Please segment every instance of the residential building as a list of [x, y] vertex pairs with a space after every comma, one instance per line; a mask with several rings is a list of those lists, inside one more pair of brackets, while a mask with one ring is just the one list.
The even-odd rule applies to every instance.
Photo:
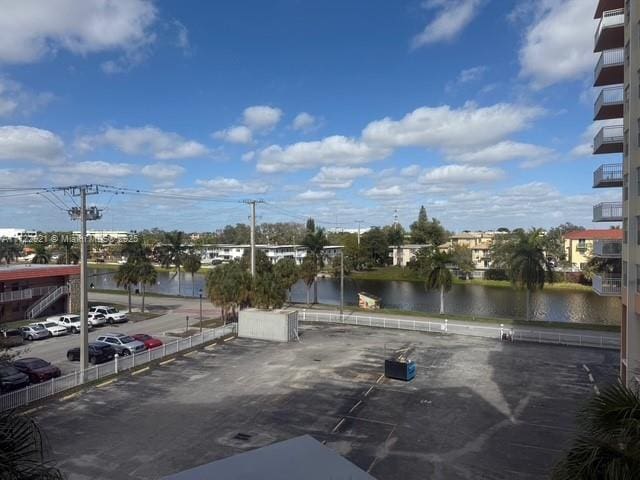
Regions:
[[621, 259], [622, 253], [622, 243], [623, 233], [621, 229], [593, 229], [589, 230], [579, 230], [567, 232], [563, 237], [564, 248], [566, 253], [566, 260], [570, 265], [570, 270], [578, 272], [583, 270], [589, 261], [593, 256], [597, 256], [607, 258]]
[[594, 42], [594, 51], [599, 55], [595, 70], [594, 87], [603, 87], [597, 97], [594, 107], [594, 120], [609, 120], [608, 124], [601, 127], [594, 138], [593, 149], [594, 154], [622, 154], [622, 161], [607, 161], [594, 172], [594, 188], [622, 187], [622, 201], [601, 203], [593, 207], [593, 221], [612, 222], [622, 222], [623, 230], [621, 276], [604, 273], [593, 278], [594, 290], [601, 294], [620, 294], [622, 299], [620, 375], [626, 385], [639, 384], [640, 360], [640, 119], [640, 49], [638, 41], [640, 34], [640, 2], [627, 0], [598, 0], [594, 17], [597, 21]]
[[491, 260], [490, 253], [491, 247], [496, 236], [503, 235], [503, 232], [491, 231], [478, 231], [474, 232], [469, 231], [451, 235], [449, 241], [440, 247], [443, 250], [451, 252], [458, 246], [465, 247], [471, 251], [472, 261], [474, 265], [475, 269], [472, 273], [473, 278], [484, 278], [485, 271], [491, 268]]
[[[217, 245], [205, 245], [200, 248], [201, 260], [204, 265], [231, 261], [241, 259], [246, 251], [250, 250], [250, 244], [244, 244], [239, 245], [233, 244], [219, 244]], [[301, 264], [307, 253], [307, 247], [300, 245], [270, 245], [258, 244], [255, 249], [263, 251], [273, 264], [284, 258], [293, 258], [297, 264]], [[324, 246], [324, 252], [325, 258], [329, 261], [340, 255], [343, 246]]]
[[430, 246], [426, 244], [406, 244], [399, 247], [395, 246], [389, 246], [389, 255], [392, 259], [392, 265], [404, 267], [414, 258], [416, 254], [420, 249]]
[[21, 265], [14, 264], [0, 266], [0, 324], [18, 320], [35, 318], [60, 313], [77, 311], [79, 307], [79, 279], [80, 267], [76, 265], [39, 265], [35, 264]]

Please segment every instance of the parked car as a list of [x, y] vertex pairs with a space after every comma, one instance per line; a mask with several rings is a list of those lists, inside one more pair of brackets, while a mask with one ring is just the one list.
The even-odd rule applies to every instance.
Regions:
[[43, 328], [48, 331], [48, 336], [51, 337], [66, 335], [67, 331], [66, 327], [59, 325], [54, 322], [47, 321], [45, 322], [36, 322], [29, 325], [32, 326], [38, 326]]
[[31, 383], [37, 383], [46, 381], [55, 378], [60, 377], [61, 373], [59, 368], [42, 359], [33, 357], [19, 359], [13, 362], [13, 366], [18, 370], [28, 376]]
[[[104, 343], [92, 342], [88, 344], [88, 361], [93, 365], [110, 361], [114, 358], [116, 351], [113, 347]], [[67, 353], [67, 357], [69, 361], [73, 361], [80, 360], [80, 347], [74, 347], [76, 348], [69, 349]]]
[[134, 334], [130, 335], [135, 339], [144, 343], [146, 349], [151, 349], [156, 348], [163, 345], [162, 341], [147, 334]]
[[[47, 322], [54, 322], [60, 325], [65, 327], [69, 332], [74, 333], [79, 333], [81, 327], [80, 316], [71, 314], [60, 315], [54, 316], [47, 318]], [[88, 329], [90, 330], [94, 327], [88, 322]]]
[[88, 315], [88, 323], [93, 326], [97, 326], [106, 324], [107, 322], [105, 315], [101, 313], [95, 312], [90, 312]]
[[41, 326], [31, 325], [20, 327], [24, 339], [31, 341], [47, 338], [49, 337], [49, 332], [45, 328]]
[[99, 313], [103, 314], [106, 318], [107, 323], [111, 324], [118, 323], [123, 323], [128, 321], [128, 318], [126, 314], [118, 311], [119, 310], [112, 306], [94, 306], [89, 309], [89, 313]]
[[24, 343], [24, 339], [21, 329], [10, 329], [8, 330], [0, 330], [0, 347], [4, 348], [8, 348], [21, 345]]
[[132, 337], [122, 333], [107, 333], [107, 334], [99, 336], [96, 341], [100, 343], [107, 344], [113, 347], [119, 355], [129, 355], [143, 351], [146, 349], [144, 343], [135, 339]]
[[0, 367], [0, 393], [4, 393], [25, 387], [29, 384], [29, 377], [11, 365], [3, 364]]

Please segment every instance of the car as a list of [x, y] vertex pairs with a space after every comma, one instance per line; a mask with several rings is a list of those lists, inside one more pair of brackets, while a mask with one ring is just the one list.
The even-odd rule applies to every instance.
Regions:
[[6, 364], [2, 364], [0, 367], [0, 393], [4, 393], [25, 387], [29, 384], [29, 376], [10, 365]]
[[47, 338], [49, 337], [49, 332], [42, 326], [30, 325], [20, 327], [24, 339], [31, 341]]
[[61, 370], [51, 363], [39, 358], [31, 357], [15, 360], [12, 365], [18, 370], [28, 376], [31, 383], [40, 383], [61, 376]]
[[106, 318], [106, 322], [110, 324], [127, 322], [128, 318], [126, 314], [118, 311], [119, 310], [112, 306], [92, 306], [89, 310], [90, 313], [99, 313], [103, 314]]
[[35, 322], [29, 325], [32, 326], [38, 326], [44, 328], [48, 333], [48, 337], [54, 337], [68, 334], [66, 327], [56, 324], [58, 323], [52, 322], [47, 321], [45, 322]]
[[21, 346], [24, 342], [24, 338], [20, 329], [11, 329], [7, 330], [0, 330], [0, 347], [5, 348], [9, 348], [15, 346]]
[[101, 313], [95, 312], [89, 312], [88, 317], [88, 323], [93, 326], [97, 326], [106, 324], [107, 322], [105, 315]]
[[[64, 314], [62, 315], [54, 316], [47, 318], [47, 322], [54, 322], [60, 325], [65, 327], [69, 332], [74, 333], [79, 333], [81, 327], [80, 316], [73, 314]], [[90, 330], [94, 327], [88, 322], [88, 329]]]
[[126, 356], [144, 351], [146, 348], [144, 343], [132, 337], [122, 333], [108, 333], [98, 337], [96, 341], [100, 343], [111, 345], [116, 351], [120, 355]]
[[144, 343], [146, 349], [150, 350], [159, 347], [163, 345], [162, 341], [147, 334], [134, 334], [130, 335], [135, 339]]
[[[116, 351], [112, 346], [104, 343], [94, 342], [88, 343], [88, 362], [94, 365], [107, 362], [114, 359]], [[74, 347], [76, 348], [69, 349], [67, 353], [67, 359], [70, 361], [80, 360], [80, 347]]]

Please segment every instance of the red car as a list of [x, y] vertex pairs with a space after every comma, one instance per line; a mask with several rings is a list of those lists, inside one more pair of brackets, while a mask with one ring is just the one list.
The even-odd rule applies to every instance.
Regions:
[[130, 336], [134, 337], [133, 338], [144, 343], [145, 347], [147, 350], [156, 348], [163, 345], [162, 341], [156, 338], [154, 338], [147, 334], [135, 334]]

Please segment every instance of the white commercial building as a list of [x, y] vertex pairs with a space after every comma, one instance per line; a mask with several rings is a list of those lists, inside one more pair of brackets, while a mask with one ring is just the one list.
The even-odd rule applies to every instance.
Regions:
[[[238, 245], [232, 244], [221, 244], [217, 245], [206, 245], [201, 248], [201, 260], [203, 264], [213, 264], [232, 261], [241, 259], [246, 251], [250, 250], [250, 244], [244, 244]], [[297, 264], [301, 264], [307, 253], [307, 248], [301, 245], [273, 245], [257, 244], [256, 249], [264, 252], [274, 265], [280, 260], [286, 258], [293, 258]], [[340, 254], [342, 246], [326, 246], [324, 249], [325, 258], [332, 259]]]

